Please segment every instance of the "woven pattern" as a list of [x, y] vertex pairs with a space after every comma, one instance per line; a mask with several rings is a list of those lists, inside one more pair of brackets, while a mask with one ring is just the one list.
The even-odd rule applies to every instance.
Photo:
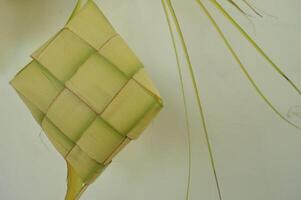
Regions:
[[32, 55], [33, 60], [15, 76], [11, 83], [27, 106], [48, 137], [60, 153], [75, 170], [84, 183], [93, 181], [110, 162], [115, 155], [127, 144], [133, 139], [137, 138], [162, 107], [162, 102], [159, 94], [146, 74], [141, 63], [123, 40], [116, 32], [96, 5], [90, 2], [83, 7], [78, 14], [71, 19], [65, 27]]

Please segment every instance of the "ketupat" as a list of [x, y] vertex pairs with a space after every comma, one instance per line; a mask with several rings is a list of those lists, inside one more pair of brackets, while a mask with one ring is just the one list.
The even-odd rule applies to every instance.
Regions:
[[66, 200], [78, 199], [87, 186], [94, 181], [109, 164], [114, 156], [126, 145], [132, 140], [137, 138], [162, 107], [162, 100], [159, 93], [145, 72], [141, 63], [114, 29], [93, 1], [88, 1], [82, 8], [80, 0], [75, 10], [65, 27], [32, 55], [33, 61], [20, 71], [11, 82], [12, 85], [27, 106], [50, 140], [67, 162], [68, 170], [68, 188]]

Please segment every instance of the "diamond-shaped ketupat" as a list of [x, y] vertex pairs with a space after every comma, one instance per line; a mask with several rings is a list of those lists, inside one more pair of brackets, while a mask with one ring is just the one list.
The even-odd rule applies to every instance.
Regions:
[[21, 70], [11, 82], [12, 85], [20, 96], [57, 150], [67, 160], [68, 170], [68, 191], [65, 199], [77, 199], [87, 186], [94, 181], [107, 166], [119, 151], [132, 140], [137, 138], [162, 107], [162, 99], [145, 72], [141, 63], [123, 40], [116, 32], [99, 9], [92, 1], [88, 1], [71, 19], [64, 28], [32, 55], [33, 61]]

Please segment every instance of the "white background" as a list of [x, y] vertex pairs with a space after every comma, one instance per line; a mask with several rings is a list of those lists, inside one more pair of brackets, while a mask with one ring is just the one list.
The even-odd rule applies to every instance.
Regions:
[[[301, 200], [301, 182], [301, 132], [280, 119], [264, 102], [257, 94], [241, 71], [206, 17], [193, 0], [174, 0], [175, 9], [180, 20], [195, 70], [202, 98], [219, 181], [224, 200]], [[98, 0], [97, 3], [116, 29], [142, 61], [160, 91], [165, 102], [165, 108], [138, 140], [132, 143], [116, 157], [111, 165], [83, 195], [82, 200], [143, 200], [184, 200], [186, 195], [188, 163], [187, 142], [187, 132], [184, 121], [183, 105], [175, 59], [167, 26], [160, 0]], [[66, 186], [66, 168], [65, 163], [44, 135], [25, 106], [8, 83], [17, 71], [30, 61], [29, 55], [63, 26], [74, 6], [76, 0], [0, 0], [0, 200], [58, 200], [64, 198]], [[297, 0], [249, 0], [264, 12], [261, 18], [248, 11], [252, 16], [249, 20], [222, 0], [220, 0], [225, 6], [294, 82], [301, 88], [301, 48], [300, 44], [301, 26], [301, 2]], [[256, 53], [220, 15], [218, 20], [238, 51], [246, 66], [263, 91], [283, 114], [301, 126], [300, 111], [301, 99], [277, 73], [265, 62]], [[192, 174], [190, 200], [217, 200], [218, 198], [205, 140], [185, 64], [183, 63], [192, 129]]]

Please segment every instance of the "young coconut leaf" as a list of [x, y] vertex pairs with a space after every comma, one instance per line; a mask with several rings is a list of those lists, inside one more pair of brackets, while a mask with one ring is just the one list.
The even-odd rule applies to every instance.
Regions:
[[[162, 0], [162, 4], [163, 4], [166, 15], [167, 16], [168, 16], [167, 9], [168, 8], [173, 20], [179, 38], [181, 42], [181, 48], [183, 49], [186, 62], [187, 65], [189, 70], [189, 74], [193, 85], [193, 88], [195, 96], [197, 103], [198, 110], [201, 118], [201, 123], [203, 126], [204, 131], [208, 150], [211, 164], [218, 193], [219, 197], [220, 200], [222, 200], [222, 195], [215, 165], [214, 157], [211, 144], [208, 133], [206, 121], [202, 103], [200, 94], [200, 90], [197, 84], [194, 69], [191, 62], [187, 47], [184, 36], [183, 34], [175, 12], [172, 4], [170, 0]], [[171, 37], [173, 41], [173, 44], [175, 44], [172, 28], [170, 28], [171, 30]], [[175, 49], [175, 52], [177, 59], [179, 56], [177, 49]], [[172, 24], [171, 23], [168, 17], [167, 18], [168, 24]], [[180, 69], [180, 67], [177, 68]]]
[[301, 94], [301, 90], [297, 87], [295, 83], [288, 78], [285, 74], [273, 61], [262, 49], [252, 38], [236, 21], [221, 5], [220, 3], [219, 3], [215, 0], [210, 0], [214, 5], [226, 18], [233, 26], [241, 32], [241, 33], [251, 44], [270, 64], [284, 79], [288, 81], [288, 82], [296, 91], [300, 96]]
[[[230, 52], [240, 67], [242, 71], [247, 78], [255, 89], [256, 91], [259, 95], [275, 113], [282, 119], [291, 125], [298, 129], [301, 129], [300, 127], [290, 121], [283, 115], [279, 112], [271, 102], [263, 93], [260, 89], [247, 70], [237, 54], [230, 43], [229, 42], [223, 32], [218, 25], [201, 0], [195, 0], [198, 4], [203, 12], [204, 12], [211, 22], [214, 27], [217, 31], [223, 40], [227, 47]], [[277, 68], [275, 69], [279, 69], [280, 70], [281, 69]]]
[[242, 0], [254, 13], [261, 17], [263, 17], [262, 14], [259, 13], [254, 6], [253, 6], [246, 0]]
[[[211, 144], [209, 138], [208, 132], [200, 96], [199, 88], [196, 83], [196, 80], [193, 67], [190, 58], [185, 40], [182, 31], [172, 4], [170, 0], [162, 0], [162, 3], [166, 17], [170, 32], [171, 38], [175, 53], [177, 64], [177, 68], [180, 79], [181, 88], [182, 92], [185, 112], [188, 110], [187, 103], [185, 99], [184, 82], [182, 77], [181, 66], [179, 60], [179, 53], [178, 48], [175, 41], [175, 36], [169, 15], [171, 15], [179, 38], [181, 43], [181, 47], [184, 52], [187, 65], [189, 69], [191, 79], [193, 84], [193, 88], [198, 105], [199, 114], [200, 114], [202, 121], [206, 138], [207, 147], [209, 151], [212, 168], [214, 175], [217, 189], [220, 200], [222, 200], [222, 194], [215, 166], [214, 158]], [[244, 74], [250, 82], [255, 89], [258, 94], [277, 115], [282, 119], [296, 128], [301, 129], [299, 127], [284, 117], [273, 105], [262, 92], [257, 85], [248, 72], [237, 54], [217, 23], [216, 22], [201, 0], [195, 0], [199, 5], [201, 9], [206, 15], [212, 24], [223, 40], [226, 46], [242, 70]], [[285, 78], [294, 89], [300, 94], [301, 94], [299, 89], [264, 52], [255, 42], [234, 20], [223, 8], [223, 7], [214, 0], [211, 0], [235, 26], [244, 36], [256, 49], [272, 66], [281, 76]], [[244, 14], [246, 14], [234, 1], [228, 0], [231, 4]], [[257, 15], [262, 16], [245, 0], [244, 1]], [[189, 197], [189, 193], [190, 179], [189, 177], [186, 199], [190, 198]], [[186, 125], [189, 126], [189, 120], [187, 112], [185, 115]], [[188, 128], [187, 134], [190, 135], [190, 132]]]
[[188, 176], [187, 181], [186, 196], [186, 200], [189, 200], [190, 191], [191, 177], [192, 158], [191, 141], [191, 134], [190, 121], [188, 111], [188, 106], [186, 98], [186, 93], [184, 87], [184, 79], [182, 73], [179, 56], [178, 49], [178, 48], [175, 41], [175, 33], [174, 35], [172, 24], [169, 15], [168, 9], [164, 1], [165, 0], [162, 0], [162, 3], [164, 11], [168, 25], [171, 38], [174, 50], [177, 65], [177, 69], [180, 81], [180, 83], [181, 89], [180, 87], [183, 103], [184, 110], [185, 116], [184, 114], [185, 120], [185, 124], [187, 131], [188, 151]]

